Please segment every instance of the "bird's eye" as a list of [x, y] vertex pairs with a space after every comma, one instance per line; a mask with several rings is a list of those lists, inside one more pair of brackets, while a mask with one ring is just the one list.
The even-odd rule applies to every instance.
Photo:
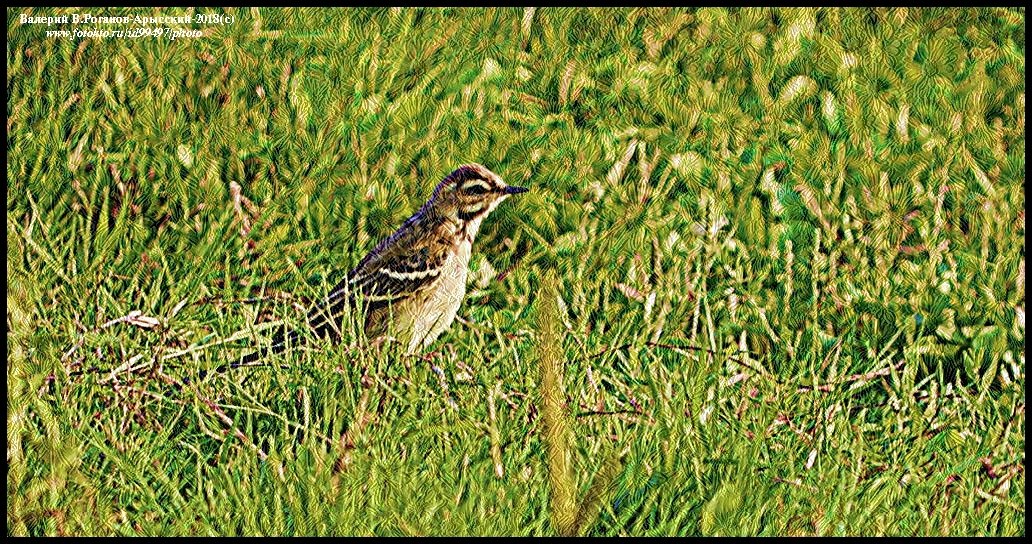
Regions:
[[465, 188], [465, 192], [468, 194], [477, 195], [481, 195], [485, 194], [491, 190], [488, 187], [482, 184], [476, 184]]

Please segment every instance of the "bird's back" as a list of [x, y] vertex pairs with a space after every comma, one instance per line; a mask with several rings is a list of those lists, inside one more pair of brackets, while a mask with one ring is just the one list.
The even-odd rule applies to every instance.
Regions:
[[[428, 207], [424, 206], [389, 237], [383, 240], [371, 251], [317, 304], [309, 311], [307, 319], [309, 328], [316, 337], [338, 339], [341, 335], [341, 318], [359, 312], [356, 316], [368, 335], [373, 336], [384, 333], [389, 326], [387, 317], [396, 309], [400, 313], [416, 310], [403, 303], [416, 300], [440, 278], [447, 260], [454, 249], [450, 240], [447, 221], [430, 213]], [[273, 336], [270, 346], [242, 357], [235, 366], [249, 365], [268, 355], [282, 352], [290, 346], [303, 343], [305, 334], [283, 326]]]

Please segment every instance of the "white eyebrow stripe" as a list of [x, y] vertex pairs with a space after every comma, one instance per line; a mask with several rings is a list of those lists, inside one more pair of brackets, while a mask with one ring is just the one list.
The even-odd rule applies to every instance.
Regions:
[[480, 178], [476, 178], [474, 179], [466, 180], [462, 185], [463, 188], [470, 188], [474, 186], [480, 186], [486, 189], [490, 190], [491, 186], [484, 180]]

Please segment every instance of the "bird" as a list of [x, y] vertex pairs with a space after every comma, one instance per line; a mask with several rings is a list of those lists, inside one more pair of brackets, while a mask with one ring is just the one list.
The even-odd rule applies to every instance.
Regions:
[[[450, 327], [464, 298], [472, 246], [483, 220], [508, 197], [526, 192], [527, 188], [509, 185], [499, 176], [481, 164], [469, 163], [458, 167], [437, 184], [428, 200], [392, 234], [377, 245], [322, 299], [307, 313], [307, 324], [314, 336], [339, 341], [341, 334], [341, 319], [349, 312], [358, 311], [360, 319], [364, 318], [364, 331], [368, 338], [385, 337], [389, 332], [404, 344], [406, 354], [413, 354], [427, 347]], [[289, 347], [304, 342], [306, 336], [300, 331], [282, 326], [273, 336], [271, 344], [242, 357], [230, 367], [258, 365], [267, 355], [283, 352]]]

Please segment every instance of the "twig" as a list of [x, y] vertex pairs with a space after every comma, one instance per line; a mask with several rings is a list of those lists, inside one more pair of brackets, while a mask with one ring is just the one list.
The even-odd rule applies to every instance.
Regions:
[[625, 410], [610, 410], [612, 411], [598, 410], [580, 412], [574, 417], [589, 417], [594, 416], [617, 415], [625, 414], [636, 415], [643, 415], [640, 410], [623, 409]]
[[488, 334], [493, 333], [493, 330], [485, 326], [462, 317], [457, 315], [455, 319], [457, 321], [461, 324], [471, 329], [478, 330]]
[[236, 437], [255, 450], [262, 462], [268, 459], [268, 455], [255, 444], [241, 431], [236, 427], [231, 418], [215, 403], [204, 397], [199, 397], [218, 417], [223, 423]]
[[[160, 356], [157, 361], [162, 362], [177, 358], [212, 347], [236, 341], [237, 340], [250, 337], [249, 331], [241, 330], [228, 337], [206, 344], [196, 345], [174, 352]], [[148, 359], [147, 363], [135, 364], [145, 356], [140, 354], [131, 358], [122, 365], [110, 371], [108, 377], [99, 382], [105, 384], [116, 379], [118, 374], [125, 373], [132, 373], [136, 371], [147, 367], [151, 365], [152, 361]], [[73, 376], [82, 374], [86, 372], [93, 371], [102, 372], [98, 369], [91, 369], [71, 373]]]
[[[234, 436], [255, 450], [261, 461], [267, 460], [268, 455], [242, 432], [235, 425], [233, 421], [218, 404], [194, 390], [195, 397], [213, 411], [218, 418]], [[171, 402], [182, 405], [187, 405], [184, 401], [167, 397], [158, 393], [129, 386], [122, 386], [116, 383], [115, 388], [121, 390], [123, 389], [156, 399]], [[169, 376], [161, 376], [165, 381], [179, 390], [183, 390], [183, 383]], [[293, 423], [285, 418], [280, 418], [288, 424]], [[276, 414], [269, 412], [272, 416]], [[322, 438], [328, 441], [326, 437]], [[203, 431], [203, 423], [201, 426]]]
[[[719, 355], [715, 350], [695, 346], [691, 346], [667, 344], [658, 342], [646, 341], [643, 345], [648, 347], [668, 349], [676, 352], [687, 351], [693, 351], [706, 353], [715, 356]], [[779, 384], [782, 383], [777, 377], [764, 370], [756, 367], [734, 356], [727, 356], [727, 360], [731, 361], [756, 373], [772, 379]], [[587, 357], [586, 359], [596, 359], [612, 351], [620, 351], [632, 348], [638, 345], [634, 343], [627, 343], [620, 346], [607, 348], [593, 355]], [[739, 350], [734, 353], [741, 353], [750, 354], [749, 351]]]
[[824, 392], [828, 392], [832, 390], [834, 386], [852, 382], [865, 382], [877, 377], [889, 375], [893, 370], [897, 370], [905, 363], [902, 360], [897, 363], [884, 368], [860, 374], [854, 374], [826, 384], [810, 385], [805, 385], [798, 388], [797, 392], [805, 392], [815, 390]]
[[496, 405], [495, 398], [501, 395], [502, 381], [498, 380], [495, 385], [488, 393], [487, 398], [488, 402], [489, 422], [490, 453], [494, 465], [496, 477], [500, 479], [504, 477], [504, 469], [496, 413]]
[[[220, 404], [210, 401], [202, 396], [198, 395], [198, 397], [201, 401], [206, 403], [211, 402], [220, 408], [247, 411], [259, 414], [275, 417], [287, 425], [296, 429], [307, 430], [304, 425], [290, 420], [281, 414], [276, 413], [263, 406], [259, 408], [254, 407], [226, 404]], [[126, 385], [114, 384], [115, 388], [135, 393], [158, 400], [169, 402], [186, 407], [188, 403], [180, 399], [173, 398], [148, 390]], [[330, 445], [334, 445], [334, 441], [326, 435], [318, 432], [313, 432], [315, 436]], [[181, 387], [183, 385], [170, 377], [168, 379]]]
[[526, 257], [528, 252], [525, 250], [515, 255], [510, 265], [493, 279], [498, 282], [501, 282], [513, 271], [517, 268]]
[[1006, 484], [1015, 476], [1024, 470], [1023, 464], [1018, 463], [1014, 463], [1002, 477], [1000, 481], [991, 492], [992, 495], [997, 495], [1002, 488]]
[[114, 387], [117, 390], [124, 390], [144, 396], [147, 396], [157, 400], [167, 401], [182, 405], [186, 405], [184, 401], [170, 398], [155, 392], [126, 385], [115, 384]]
[[[133, 310], [126, 315], [111, 320], [88, 332], [95, 332], [106, 329], [117, 324], [128, 322], [142, 328], [152, 328], [160, 324], [158, 320], [148, 316], [144, 316], [140, 310]], [[75, 351], [85, 343], [87, 333], [83, 333], [75, 344], [62, 356], [61, 361], [64, 362], [73, 355]]]
[[287, 303], [296, 310], [306, 314], [307, 311], [306, 300], [302, 298], [300, 303], [295, 295], [289, 292], [279, 291], [270, 295], [244, 298], [228, 299], [212, 296], [203, 297], [193, 303], [195, 305], [212, 304], [217, 308], [223, 308], [230, 305], [237, 304], [258, 304], [267, 301], [278, 301]]
[[997, 496], [987, 492], [979, 488], [976, 488], [976, 494], [984, 500], [990, 502], [1003, 505], [1013, 509], [1024, 514], [1025, 510], [1023, 507]]
[[368, 413], [368, 409], [370, 394], [371, 384], [367, 387], [363, 385], [364, 389], [360, 397], [356, 411], [355, 417], [348, 429], [341, 436], [340, 443], [342, 451], [341, 454], [334, 463], [333, 472], [335, 474], [345, 471], [350, 466], [352, 458], [351, 450], [355, 448], [355, 439], [364, 429], [367, 424], [372, 420], [373, 416]]

